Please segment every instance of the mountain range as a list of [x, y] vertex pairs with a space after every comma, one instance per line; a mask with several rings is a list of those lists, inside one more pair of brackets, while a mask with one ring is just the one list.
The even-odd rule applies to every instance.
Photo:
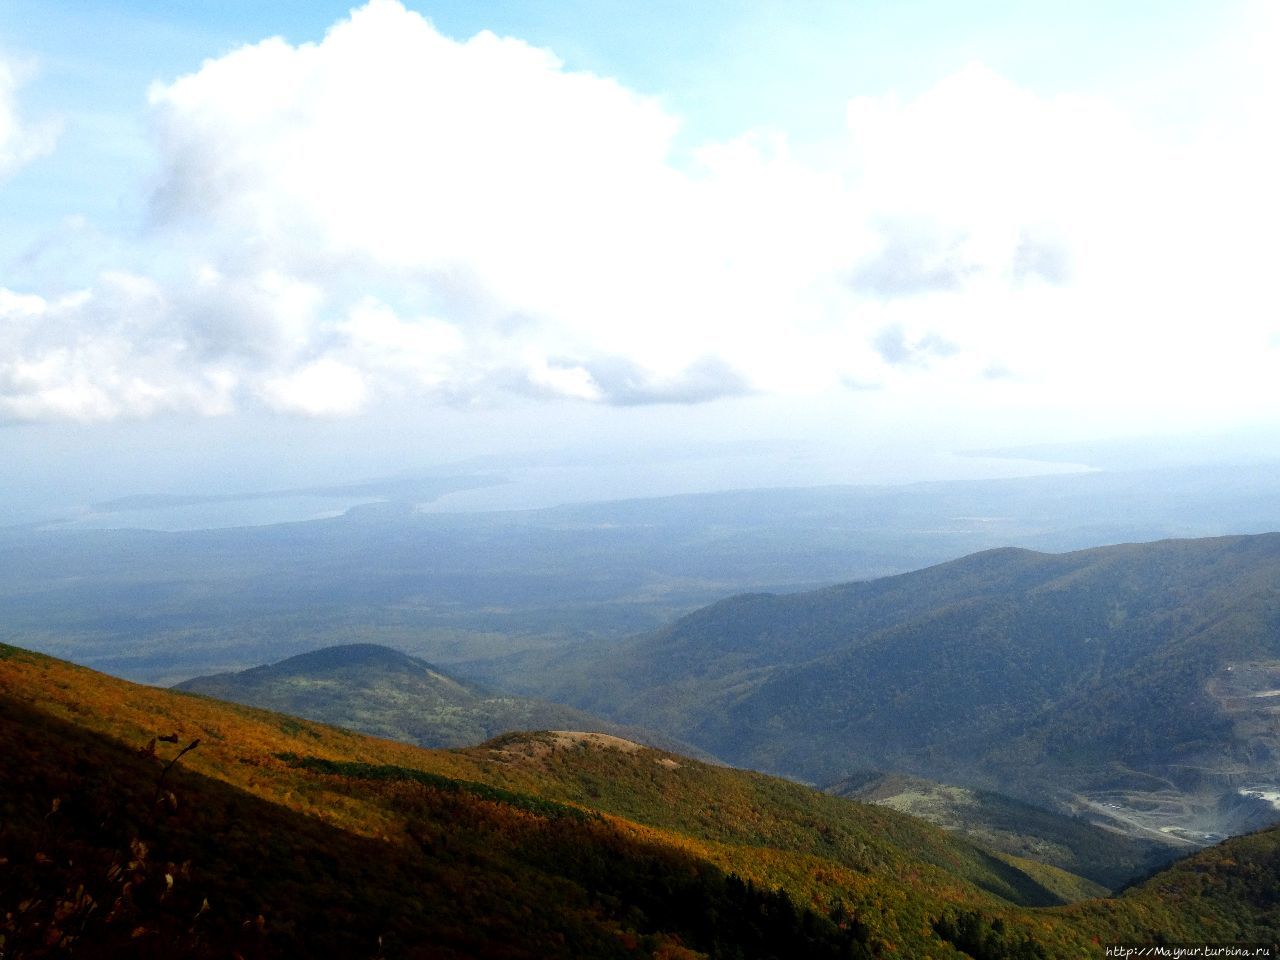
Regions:
[[[71, 951], [102, 956], [414, 956], [1035, 957], [1100, 955], [1107, 943], [1273, 941], [1280, 927], [1280, 771], [1280, 534], [1124, 544], [1056, 554], [1002, 547], [906, 573], [791, 594], [751, 593], [724, 599], [633, 637], [535, 645], [445, 666], [373, 643], [340, 644], [256, 668], [195, 678], [176, 691], [138, 686], [12, 646], [0, 646], [0, 951], [16, 958]], [[173, 580], [156, 615], [178, 629], [184, 580]], [[234, 531], [223, 561], [241, 577]], [[134, 571], [138, 603], [158, 585]], [[422, 546], [404, 532], [405, 561]]]
[[1280, 830], [1264, 830], [1192, 855], [1111, 899], [1092, 898], [1087, 880], [985, 848], [891, 809], [860, 804], [770, 776], [713, 765], [603, 735], [562, 732], [512, 734], [465, 750], [427, 750], [261, 710], [129, 683], [14, 647], [0, 645], [0, 930], [7, 955], [180, 956], [628, 957], [1102, 957], [1108, 943], [1271, 941], [1280, 925]]
[[974, 788], [994, 789], [1166, 843], [1202, 844], [1269, 823], [1278, 815], [1269, 798], [1279, 792], [1280, 722], [1280, 533], [1112, 546], [1059, 554], [1000, 548], [906, 574], [788, 595], [746, 594], [703, 608], [658, 631], [570, 656], [530, 655], [476, 664], [473, 669], [492, 682], [683, 738], [728, 762], [827, 784], [864, 769], [911, 774]]
[[[503, 734], [531, 730], [575, 730], [615, 736], [706, 760], [710, 755], [670, 738], [617, 724], [562, 705], [496, 694], [455, 679], [415, 657], [378, 645], [354, 644], [323, 649], [245, 671], [198, 678], [176, 685], [173, 689], [268, 709], [421, 746], [470, 746]], [[887, 805], [964, 834], [1004, 853], [1059, 867], [1100, 885], [1098, 890], [1115, 888], [1175, 856], [1166, 844], [1135, 839], [991, 792], [978, 792], [898, 775], [847, 779], [827, 790], [838, 795]]]
[[[1126, 541], [1274, 530], [1280, 463], [1241, 463], [1222, 467], [1167, 466], [1155, 471], [1103, 471], [1003, 480], [748, 490], [489, 513], [430, 512], [420, 505], [443, 490], [494, 481], [492, 475], [450, 475], [309, 491], [383, 499], [335, 516], [262, 526], [172, 530], [147, 529], [149, 510], [123, 509], [149, 503], [209, 501], [219, 494], [136, 497], [102, 506], [115, 512], [66, 517], [67, 525], [0, 526], [0, 639], [142, 682], [169, 684], [201, 674], [238, 670], [330, 645], [363, 642], [386, 644], [450, 669], [468, 661], [558, 651], [570, 656], [664, 626], [711, 603], [743, 592], [791, 592], [902, 573], [1003, 545], [1058, 552]], [[117, 529], [79, 529], [79, 521], [112, 523]]]

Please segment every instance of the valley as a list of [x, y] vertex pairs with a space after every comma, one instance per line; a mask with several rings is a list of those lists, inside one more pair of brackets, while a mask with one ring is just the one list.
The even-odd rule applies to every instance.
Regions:
[[1048, 863], [1087, 878], [1109, 889], [1117, 889], [1199, 846], [1170, 844], [1167, 834], [1145, 837], [1135, 829], [1122, 830], [1098, 825], [1099, 817], [1062, 815], [992, 791], [976, 790], [905, 775], [870, 772], [849, 777], [826, 787], [824, 791], [863, 802], [885, 806], [919, 818], [1005, 853]]
[[[1260, 940], [1275, 930], [1274, 865], [1280, 858], [1280, 833], [1269, 829], [1193, 856], [1106, 900], [1097, 886], [1063, 871], [984, 848], [898, 812], [823, 794], [792, 782], [706, 763], [590, 733], [518, 733], [459, 751], [426, 750], [268, 712], [133, 684], [8, 646], [0, 646], [0, 841], [7, 870], [0, 877], [0, 931], [17, 957], [37, 942], [90, 945], [113, 956], [140, 950], [166, 955], [322, 956], [382, 950], [402, 956], [619, 957], [628, 955], [777, 957], [972, 956], [975, 930], [990, 957], [1101, 957], [1104, 943], [1177, 939]], [[133, 880], [120, 885], [125, 862]]]
[[[491, 475], [446, 475], [311, 489], [374, 499], [341, 515], [293, 523], [197, 530], [87, 529], [35, 524], [0, 528], [0, 639], [70, 658], [137, 681], [172, 684], [199, 675], [249, 668], [327, 646], [361, 642], [387, 645], [482, 681], [521, 671], [521, 659], [564, 653], [567, 659], [648, 631], [729, 596], [746, 592], [788, 593], [904, 573], [982, 550], [1010, 546], [1047, 551], [1075, 550], [1110, 543], [1271, 531], [1280, 466], [1268, 460], [1223, 467], [1187, 466], [995, 480], [942, 481], [891, 486], [838, 486], [736, 491], [484, 513], [423, 512], [422, 506], [449, 489], [494, 481]], [[196, 493], [165, 500], [200, 501]], [[139, 495], [123, 504], [154, 501]]]
[[[1274, 930], [1267, 893], [1254, 893], [1255, 873], [1222, 882], [1233, 893], [1208, 915], [1227, 926], [1196, 927], [1167, 898], [1197, 882], [1196, 857], [1235, 863], [1223, 843], [1253, 851], [1251, 863], [1269, 863], [1280, 755], [1280, 534], [1171, 539], [1055, 552], [1003, 546], [912, 568], [909, 559], [965, 542], [953, 529], [932, 528], [914, 542], [903, 526], [917, 507], [998, 536], [982, 498], [1023, 491], [1024, 524], [1088, 475], [905, 491], [779, 491], [452, 518], [415, 514], [407, 503], [365, 506], [340, 518], [266, 527], [161, 534], [145, 531], [0, 531], [6, 640], [37, 641], [47, 652], [81, 651], [92, 666], [126, 664], [176, 690], [138, 687], [9, 646], [7, 696], [18, 728], [55, 737], [38, 748], [52, 760], [86, 736], [146, 742], [146, 731], [198, 730], [202, 748], [183, 758], [191, 770], [272, 804], [263, 823], [285, 816], [277, 806], [382, 843], [391, 840], [398, 867], [428, 869], [398, 845], [439, 816], [479, 817], [473, 841], [482, 848], [511, 813], [560, 821], [594, 811], [623, 839], [595, 834], [561, 838], [592, 850], [592, 843], [631, 856], [636, 838], [695, 857], [694, 875], [738, 879], [834, 925], [807, 920], [856, 955], [892, 955], [886, 944], [956, 956], [966, 928], [998, 923], [1010, 938], [993, 956], [1086, 956], [1107, 931], [1130, 930], [1135, 937]], [[585, 930], [602, 908], [613, 931], [582, 955], [608, 955], [609, 936], [649, 938], [654, 950], [723, 933], [658, 920], [670, 907], [639, 885], [618, 896], [648, 903], [643, 922], [580, 893], [553, 895], [565, 914], [551, 924]], [[536, 891], [602, 882], [582, 860], [565, 876], [531, 836], [508, 849], [522, 866], [480, 859], [454, 885], [492, 884], [489, 869], [531, 871], [526, 881]], [[868, 575], [815, 589], [839, 565], [867, 563]], [[1071, 543], [1081, 532], [1046, 526], [1031, 540]], [[740, 880], [714, 879], [697, 897], [720, 898]], [[869, 519], [895, 501], [897, 517], [877, 534]]]
[[1148, 838], [1195, 845], [1255, 828], [1276, 819], [1270, 804], [1253, 796], [1274, 782], [1277, 741], [1269, 663], [1280, 635], [1280, 536], [1262, 535], [1104, 547], [1060, 555], [997, 549], [905, 575], [790, 595], [750, 595], [727, 600], [592, 656], [523, 658], [509, 674], [500, 663], [490, 668], [493, 680], [679, 736], [726, 760], [822, 784], [868, 767], [1008, 793]]
[[314, 0], [310, 2], [0, 1], [0, 960], [1099, 960], [1140, 956], [1280, 956], [1280, 239], [1279, 0], [1087, 3]]

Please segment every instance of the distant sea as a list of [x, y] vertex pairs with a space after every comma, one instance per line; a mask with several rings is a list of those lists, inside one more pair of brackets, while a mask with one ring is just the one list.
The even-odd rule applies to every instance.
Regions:
[[750, 489], [818, 487], [836, 485], [897, 485], [933, 481], [995, 479], [1080, 473], [1095, 469], [1083, 464], [945, 453], [934, 456], [871, 457], [855, 463], [815, 455], [767, 456], [746, 454], [618, 464], [591, 463], [527, 465], [507, 473], [509, 483], [455, 492], [420, 507], [423, 512], [438, 513], [536, 509], [574, 503], [647, 498]]
[[353, 507], [364, 503], [375, 502], [377, 498], [326, 498], [310, 496], [283, 496], [277, 497], [105, 511], [97, 511], [90, 507], [81, 508], [73, 514], [39, 525], [51, 529], [143, 529], [172, 532], [176, 531], [269, 525], [280, 523], [314, 520], [340, 516]]
[[[897, 485], [923, 482], [1009, 478], [1083, 472], [1092, 469], [1081, 464], [999, 457], [952, 454], [892, 456], [879, 452], [857, 460], [773, 447], [761, 452], [719, 450], [705, 457], [695, 454], [624, 463], [594, 462], [581, 457], [574, 461], [487, 463], [485, 473], [491, 482], [414, 502], [421, 513], [483, 512], [538, 509], [566, 504], [781, 487], [790, 488], [841, 485]], [[356, 506], [393, 499], [364, 492], [343, 496], [325, 496], [300, 492], [250, 493], [236, 499], [219, 490], [184, 490], [190, 500], [208, 495], [208, 502], [148, 502], [147, 491], [139, 489], [136, 505], [112, 504], [108, 509], [78, 504], [54, 511], [47, 508], [37, 517], [11, 519], [48, 529], [141, 529], [175, 531], [266, 525], [337, 517]], [[460, 465], [442, 467], [433, 476], [467, 478]]]

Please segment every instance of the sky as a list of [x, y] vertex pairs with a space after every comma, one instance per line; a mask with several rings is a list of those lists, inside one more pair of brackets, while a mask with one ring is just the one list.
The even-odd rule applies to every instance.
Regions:
[[[595, 495], [634, 494], [625, 464], [646, 463], [652, 490], [933, 478], [961, 469], [956, 453], [998, 446], [1276, 429], [1280, 307], [1275, 281], [1280, 213], [1280, 6], [1272, 2], [747, 2], [369, 3], [0, 0], [0, 463], [0, 491], [12, 504], [343, 481], [493, 457], [609, 461]], [[681, 476], [690, 451], [757, 450]]]

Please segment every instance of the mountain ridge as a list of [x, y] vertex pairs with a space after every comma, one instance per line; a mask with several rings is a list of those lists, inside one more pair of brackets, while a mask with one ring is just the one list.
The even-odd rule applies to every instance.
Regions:
[[1055, 551], [1123, 541], [1259, 532], [1274, 528], [1280, 463], [1238, 464], [1225, 468], [1187, 468], [989, 481], [760, 490], [477, 514], [413, 512], [401, 504], [372, 505], [338, 517], [260, 527], [162, 533], [143, 530], [0, 528], [0, 615], [9, 641], [145, 682], [163, 683], [269, 661], [313, 648], [356, 639], [396, 646], [483, 679], [502, 679], [474, 661], [524, 657], [533, 666], [552, 651], [568, 652], [662, 628], [675, 617], [737, 592], [791, 591], [909, 571], [991, 547], [1013, 545]]
[[[549, 734], [516, 734], [462, 751], [430, 751], [251, 708], [139, 686], [0, 644], [0, 801], [8, 812], [0, 832], [10, 871], [0, 887], [0, 928], [19, 957], [25, 943], [82, 938], [102, 956], [172, 955], [317, 956], [387, 952], [413, 957], [702, 957], [971, 956], [976, 933], [989, 957], [1102, 957], [1104, 943], [1174, 940], [1271, 940], [1280, 919], [1273, 888], [1280, 871], [1280, 830], [1266, 830], [1196, 855], [1113, 898], [1031, 910], [1024, 906], [1049, 889], [1018, 866], [907, 816], [821, 794], [785, 780], [591, 738], [540, 750]], [[124, 890], [115, 879], [126, 862], [133, 882]]]
[[823, 783], [868, 767], [1008, 793], [1146, 835], [1199, 842], [1260, 826], [1266, 810], [1243, 803], [1241, 791], [1268, 792], [1276, 778], [1270, 757], [1280, 755], [1280, 722], [1263, 693], [1280, 687], [1280, 533], [1124, 544], [1054, 555], [1005, 547], [909, 573], [789, 595], [752, 595], [730, 598], [590, 657], [521, 664], [520, 688], [673, 733], [736, 763]]
[[333, 645], [248, 669], [192, 678], [175, 685], [172, 689], [274, 710], [427, 747], [457, 747], [475, 744], [513, 730], [559, 728], [596, 730], [711, 759], [709, 754], [668, 736], [617, 723], [561, 704], [508, 695], [456, 678], [423, 659], [383, 645], [366, 643]]

